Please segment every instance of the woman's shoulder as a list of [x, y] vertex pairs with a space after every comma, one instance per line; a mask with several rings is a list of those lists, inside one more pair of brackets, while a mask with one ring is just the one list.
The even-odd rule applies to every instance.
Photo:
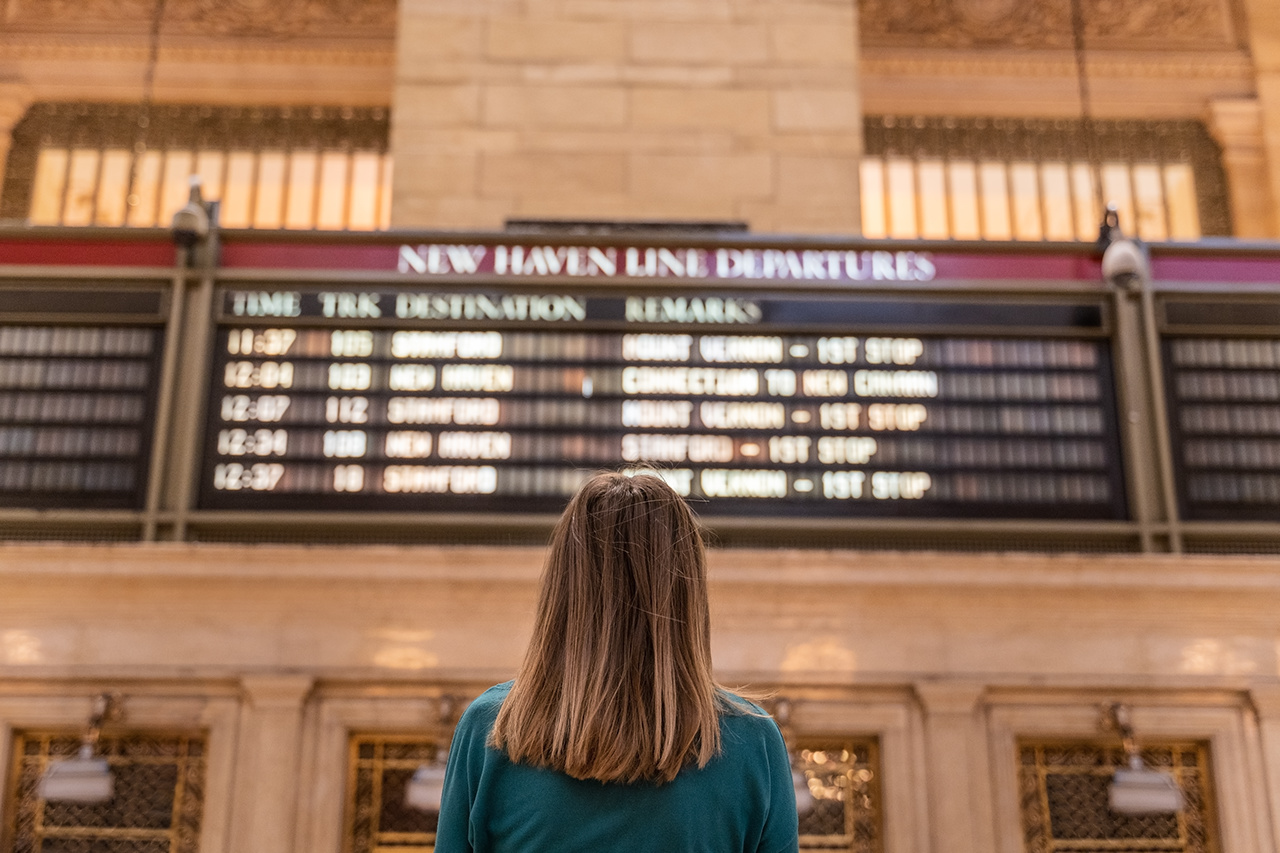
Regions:
[[497, 713], [508, 693], [511, 693], [511, 686], [516, 681], [503, 681], [503, 684], [495, 684], [490, 688], [473, 699], [467, 705], [467, 709], [462, 715], [493, 715]]
[[767, 719], [771, 719], [770, 714], [754, 701], [727, 689], [717, 686], [716, 691], [720, 704], [722, 712], [736, 716], [745, 715]]
[[503, 702], [511, 689], [513, 682], [509, 681], [504, 683], [492, 686], [475, 698], [468, 704], [459, 721], [459, 727], [481, 726], [487, 728], [491, 726]]
[[499, 707], [505, 699], [512, 687], [514, 681], [508, 681], [494, 686], [487, 689], [473, 700], [468, 707], [480, 710]]
[[752, 701], [728, 690], [719, 689], [721, 712], [722, 730], [765, 737], [780, 736], [778, 727], [771, 715], [759, 705]]

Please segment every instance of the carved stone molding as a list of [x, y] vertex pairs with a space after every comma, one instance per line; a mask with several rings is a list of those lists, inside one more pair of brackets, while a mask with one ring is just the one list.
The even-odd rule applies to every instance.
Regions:
[[914, 686], [915, 691], [930, 718], [941, 716], [955, 716], [968, 717], [974, 714], [986, 691], [986, 685], [975, 682], [946, 680], [917, 682]]
[[[208, 44], [166, 45], [159, 52], [159, 64], [213, 63], [218, 64], [262, 64], [390, 67], [394, 64], [394, 54], [390, 47], [365, 50], [315, 47], [309, 48], [295, 47], [271, 48], [238, 42], [216, 47]], [[40, 36], [0, 43], [0, 60], [91, 60], [141, 64], [147, 60], [150, 51], [143, 45], [114, 44], [106, 42], [73, 42], [53, 37]]]
[[[864, 46], [887, 45], [942, 47], [987, 47], [1072, 48], [1071, 0], [859, 0], [861, 33]], [[1087, 47], [1160, 49], [1233, 48], [1242, 44], [1241, 34], [1236, 33], [1234, 0], [1081, 0]]]
[[1263, 113], [1261, 104], [1255, 99], [1224, 99], [1211, 102], [1206, 111], [1208, 129], [1225, 152], [1251, 155], [1261, 160], [1264, 156]]
[[[903, 77], [908, 76], [979, 77], [1005, 76], [1041, 78], [1066, 77], [1075, 79], [1077, 68], [1071, 56], [1058, 53], [1013, 51], [1001, 52], [957, 52], [942, 50], [921, 52], [898, 49], [873, 48], [864, 52], [861, 58], [861, 69], [864, 75]], [[1252, 65], [1247, 54], [1219, 51], [1215, 52], [1167, 54], [1142, 54], [1134, 52], [1107, 56], [1091, 55], [1086, 63], [1090, 79], [1124, 78], [1217, 79], [1252, 80]]]
[[175, 3], [170, 20], [188, 29], [222, 35], [255, 35], [288, 36], [332, 35], [336, 26], [341, 34], [355, 35], [352, 29], [380, 32], [393, 37], [396, 20], [396, 5], [394, 0], [181, 0]]
[[[163, 33], [219, 37], [319, 38], [329, 40], [360, 38], [394, 39], [396, 20], [396, 0], [166, 0], [162, 20]], [[6, 33], [95, 33], [103, 35], [135, 34], [143, 37], [150, 31], [156, 0], [0, 0], [0, 21]]]

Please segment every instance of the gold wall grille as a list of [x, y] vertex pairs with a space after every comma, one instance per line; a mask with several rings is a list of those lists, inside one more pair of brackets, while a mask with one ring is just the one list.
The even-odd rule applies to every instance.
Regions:
[[1117, 202], [1123, 231], [1149, 241], [1194, 240], [1204, 235], [1230, 235], [1232, 231], [1221, 151], [1201, 122], [1185, 121], [1095, 120], [1088, 123], [1067, 119], [974, 118], [889, 116], [868, 116], [864, 122], [865, 155], [860, 169], [863, 236], [900, 238], [1092, 241], [1097, 238], [1103, 202]]
[[433, 850], [438, 813], [407, 807], [405, 803], [405, 792], [408, 781], [419, 765], [433, 761], [439, 748], [439, 739], [429, 737], [357, 735], [350, 740], [344, 848], [345, 853], [429, 853]]
[[174, 212], [187, 201], [189, 175], [201, 175], [204, 199], [220, 201], [220, 222], [225, 228], [386, 229], [390, 211], [391, 157], [388, 151], [389, 111], [383, 108], [301, 107], [224, 107], [208, 105], [153, 105], [147, 110], [129, 103], [34, 103], [15, 127], [0, 197], [0, 219], [24, 220], [36, 225], [167, 226]]
[[798, 768], [807, 779], [814, 803], [812, 810], [800, 817], [800, 848], [804, 850], [825, 851], [839, 850], [854, 853], [878, 853], [882, 850], [880, 766], [877, 741], [870, 739], [844, 741], [800, 742]]
[[1108, 807], [1108, 786], [1116, 769], [1127, 766], [1122, 748], [1085, 743], [1023, 743], [1020, 747], [1021, 812], [1027, 853], [1122, 853], [1156, 851], [1175, 853], [1216, 853], [1219, 849], [1210, 789], [1208, 745], [1199, 742], [1148, 746], [1141, 751], [1146, 766], [1173, 773], [1184, 796], [1187, 808], [1176, 814], [1125, 816], [1112, 813]]
[[6, 801], [9, 805], [4, 850], [14, 853], [196, 853], [199, 849], [205, 778], [205, 742], [202, 736], [167, 736], [138, 734], [101, 738], [96, 754], [107, 759], [116, 784], [113, 799], [103, 804], [52, 803], [41, 800], [37, 792], [39, 780], [52, 759], [72, 757], [79, 749], [79, 738], [73, 735], [20, 733], [14, 737], [13, 764]]

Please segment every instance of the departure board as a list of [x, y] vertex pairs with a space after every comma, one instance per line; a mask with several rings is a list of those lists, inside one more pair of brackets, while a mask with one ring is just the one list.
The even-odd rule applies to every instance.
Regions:
[[0, 507], [140, 509], [145, 493], [163, 329], [158, 320], [163, 296], [157, 290], [41, 289], [0, 291]]
[[201, 507], [525, 513], [556, 512], [585, 476], [598, 469], [654, 469], [707, 515], [1124, 518], [1125, 509], [1109, 349], [1100, 304], [999, 304], [842, 298], [824, 294], [737, 295], [720, 293], [605, 295], [512, 292], [263, 290], [224, 290], [214, 348]]
[[1181, 516], [1189, 520], [1241, 520], [1276, 521], [1280, 504], [1280, 305], [1223, 301], [1215, 303], [1187, 302], [1166, 305], [1166, 321], [1185, 334], [1168, 335], [1164, 342], [1164, 360]]

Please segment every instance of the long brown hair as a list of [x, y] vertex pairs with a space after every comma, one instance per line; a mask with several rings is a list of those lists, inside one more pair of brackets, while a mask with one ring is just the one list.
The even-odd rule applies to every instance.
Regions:
[[719, 715], [726, 708], [724, 694], [713, 682], [705, 554], [698, 523], [684, 501], [659, 476], [601, 473], [586, 482], [570, 502], [552, 534], [531, 641], [515, 681], [498, 714], [490, 739], [491, 746], [505, 750], [513, 761], [556, 769], [576, 778], [606, 781], [671, 781], [685, 764], [704, 766], [720, 749]]

